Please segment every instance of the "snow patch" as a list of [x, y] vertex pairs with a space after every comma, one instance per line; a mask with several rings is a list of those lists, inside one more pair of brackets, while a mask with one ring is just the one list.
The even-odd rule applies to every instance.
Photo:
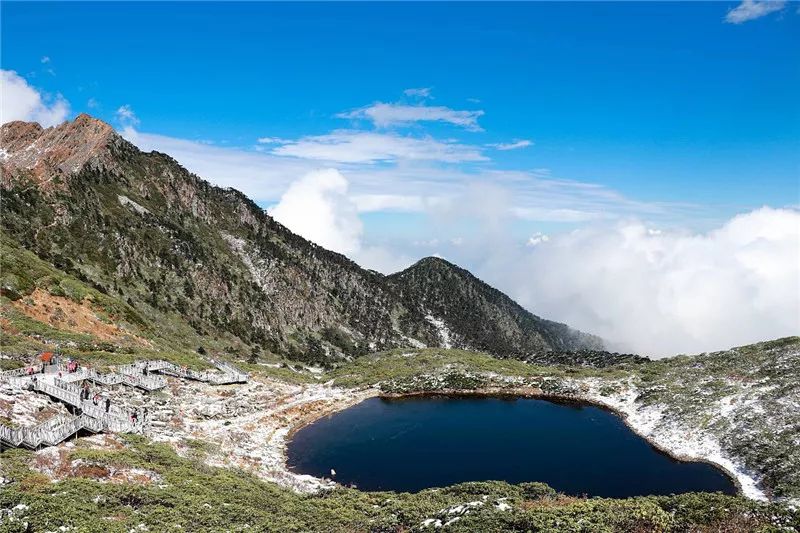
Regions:
[[429, 313], [424, 318], [436, 328], [443, 346], [443, 347], [448, 349], [452, 348], [452, 334], [444, 320], [435, 317]]
[[136, 212], [141, 215], [147, 214], [151, 212], [148, 209], [139, 204], [128, 197], [123, 195], [117, 195], [118, 200], [121, 206], [128, 206], [132, 208]]

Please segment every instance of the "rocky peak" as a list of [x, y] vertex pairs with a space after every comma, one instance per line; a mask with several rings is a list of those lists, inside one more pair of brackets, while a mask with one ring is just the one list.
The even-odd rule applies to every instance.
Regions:
[[483, 350], [496, 355], [520, 358], [555, 350], [568, 351], [587, 349], [602, 349], [602, 340], [597, 337], [574, 330], [565, 325], [543, 319], [529, 312], [499, 290], [485, 283], [466, 270], [438, 257], [425, 257], [405, 270], [387, 277], [395, 290], [410, 302], [421, 305], [424, 313], [446, 326], [449, 335], [458, 340], [454, 343], [455, 347]]
[[459, 267], [440, 257], [434, 256], [427, 256], [429, 257], [422, 258], [409, 268], [409, 270], [422, 268], [439, 269], [453, 269]]
[[3, 173], [2, 186], [8, 188], [13, 181], [26, 178], [44, 189], [56, 187], [54, 177], [64, 177], [78, 173], [88, 162], [107, 163], [112, 160], [108, 148], [125, 142], [110, 125], [86, 114], [80, 114], [72, 121], [67, 121], [59, 125], [44, 129], [39, 124], [18, 121], [6, 123], [0, 127], [0, 163]]

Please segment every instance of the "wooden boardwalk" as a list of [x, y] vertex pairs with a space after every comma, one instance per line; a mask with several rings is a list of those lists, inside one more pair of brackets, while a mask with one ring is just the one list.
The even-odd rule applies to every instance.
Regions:
[[141, 389], [148, 392], [158, 390], [166, 386], [166, 378], [156, 373], [218, 385], [247, 382], [250, 376], [228, 363], [211, 359], [217, 371], [194, 371], [163, 360], [143, 361], [116, 367], [113, 372], [101, 373], [92, 368], [82, 367], [70, 373], [65, 365], [39, 365], [0, 372], [0, 381], [8, 383], [14, 388], [34, 390], [57, 400], [72, 408], [73, 415], [59, 414], [35, 426], [15, 428], [0, 423], [0, 444], [4, 447], [23, 447], [33, 449], [57, 444], [84, 430], [95, 433], [104, 432], [141, 432], [143, 421], [131, 419], [128, 413], [116, 406], [110, 406], [107, 412], [103, 405], [97, 406], [90, 400], [81, 398], [80, 382], [87, 381], [102, 385], [112, 385], [121, 384]]

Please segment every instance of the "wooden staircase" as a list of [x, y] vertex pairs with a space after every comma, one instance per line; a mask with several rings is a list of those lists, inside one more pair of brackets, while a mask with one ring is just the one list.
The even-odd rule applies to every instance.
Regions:
[[87, 380], [104, 385], [123, 384], [150, 392], [163, 388], [166, 384], [165, 377], [150, 374], [156, 372], [181, 378], [205, 382], [215, 385], [248, 382], [249, 376], [231, 364], [216, 360], [211, 360], [218, 371], [194, 371], [163, 360], [151, 361], [142, 361], [116, 367], [114, 372], [101, 373], [91, 368], [80, 368], [74, 372], [68, 372], [65, 365], [47, 365], [42, 368], [43, 372], [32, 372], [27, 368], [23, 368], [0, 372], [0, 381], [11, 382], [47, 395], [73, 408], [74, 415], [57, 415], [35, 426], [15, 428], [0, 424], [0, 445], [7, 447], [22, 447], [34, 449], [44, 446], [53, 446], [76, 434], [83, 429], [96, 433], [105, 431], [114, 432], [141, 432], [142, 421], [134, 423], [125, 411], [116, 406], [110, 406], [108, 411], [88, 400], [81, 399], [79, 382]]

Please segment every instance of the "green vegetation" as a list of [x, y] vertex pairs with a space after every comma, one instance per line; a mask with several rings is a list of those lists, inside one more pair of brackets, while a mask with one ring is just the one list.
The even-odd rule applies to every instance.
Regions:
[[[163, 313], [143, 305], [136, 310], [119, 296], [110, 295], [53, 266], [22, 247], [2, 231], [0, 231], [0, 333], [0, 348], [16, 359], [17, 367], [39, 351], [58, 348], [64, 353], [87, 363], [102, 366], [128, 363], [140, 359], [164, 359], [194, 368], [207, 368], [208, 365], [195, 349], [203, 345], [216, 356], [235, 358], [248, 348], [232, 337], [199, 335], [180, 315]], [[33, 303], [32, 296], [37, 288], [53, 296], [66, 298], [75, 303], [88, 306], [100, 324], [110, 324], [119, 327], [123, 333], [113, 342], [103, 340], [88, 333], [74, 332], [67, 323], [63, 328], [57, 328], [28, 316], [14, 306], [12, 302]], [[13, 366], [13, 360], [3, 360], [4, 365]]]
[[[780, 506], [716, 494], [690, 494], [666, 497], [648, 497], [619, 500], [574, 498], [556, 494], [551, 488], [539, 483], [508, 484], [500, 482], [467, 483], [413, 494], [382, 492], [370, 493], [344, 488], [313, 495], [300, 495], [258, 479], [245, 472], [205, 466], [199, 459], [178, 457], [167, 444], [147, 444], [143, 438], [128, 436], [125, 448], [104, 452], [83, 447], [80, 440], [65, 459], [78, 467], [76, 476], [54, 483], [31, 468], [35, 456], [29, 452], [15, 450], [2, 453], [1, 475], [13, 481], [0, 492], [0, 509], [10, 509], [20, 504], [28, 507], [0, 519], [0, 532], [14, 532], [55, 530], [64, 525], [82, 532], [125, 532], [145, 527], [150, 531], [326, 531], [403, 531], [419, 527], [426, 520], [447, 522], [460, 514], [447, 511], [471, 502], [479, 502], [447, 528], [451, 531], [658, 532], [677, 531], [773, 531], [800, 526], [800, 515]], [[142, 468], [155, 474], [150, 482], [104, 483], [111, 466], [117, 469]], [[202, 456], [203, 444], [197, 443], [191, 448]]]
[[[569, 367], [539, 366], [512, 359], [498, 359], [487, 354], [453, 349], [449, 350], [443, 349], [432, 348], [428, 349], [399, 349], [360, 357], [336, 369], [329, 374], [337, 385], [347, 387], [368, 386], [384, 382], [407, 383], [416, 379], [422, 379], [439, 374], [496, 374], [498, 378], [529, 378], [533, 379], [545, 377], [561, 378], [596, 377], [619, 378], [626, 375], [626, 366], [609, 367], [600, 369], [588, 367]], [[417, 391], [431, 390], [421, 384]], [[495, 380], [498, 385], [503, 381]]]
[[715, 435], [729, 454], [742, 460], [746, 466], [764, 475], [763, 483], [775, 497], [800, 498], [800, 447], [797, 443], [800, 430], [800, 410], [797, 405], [800, 394], [800, 337], [789, 337], [713, 353], [662, 359], [642, 366], [634, 371], [640, 401], [645, 405], [663, 405], [664, 416], [686, 427], [693, 427]]

